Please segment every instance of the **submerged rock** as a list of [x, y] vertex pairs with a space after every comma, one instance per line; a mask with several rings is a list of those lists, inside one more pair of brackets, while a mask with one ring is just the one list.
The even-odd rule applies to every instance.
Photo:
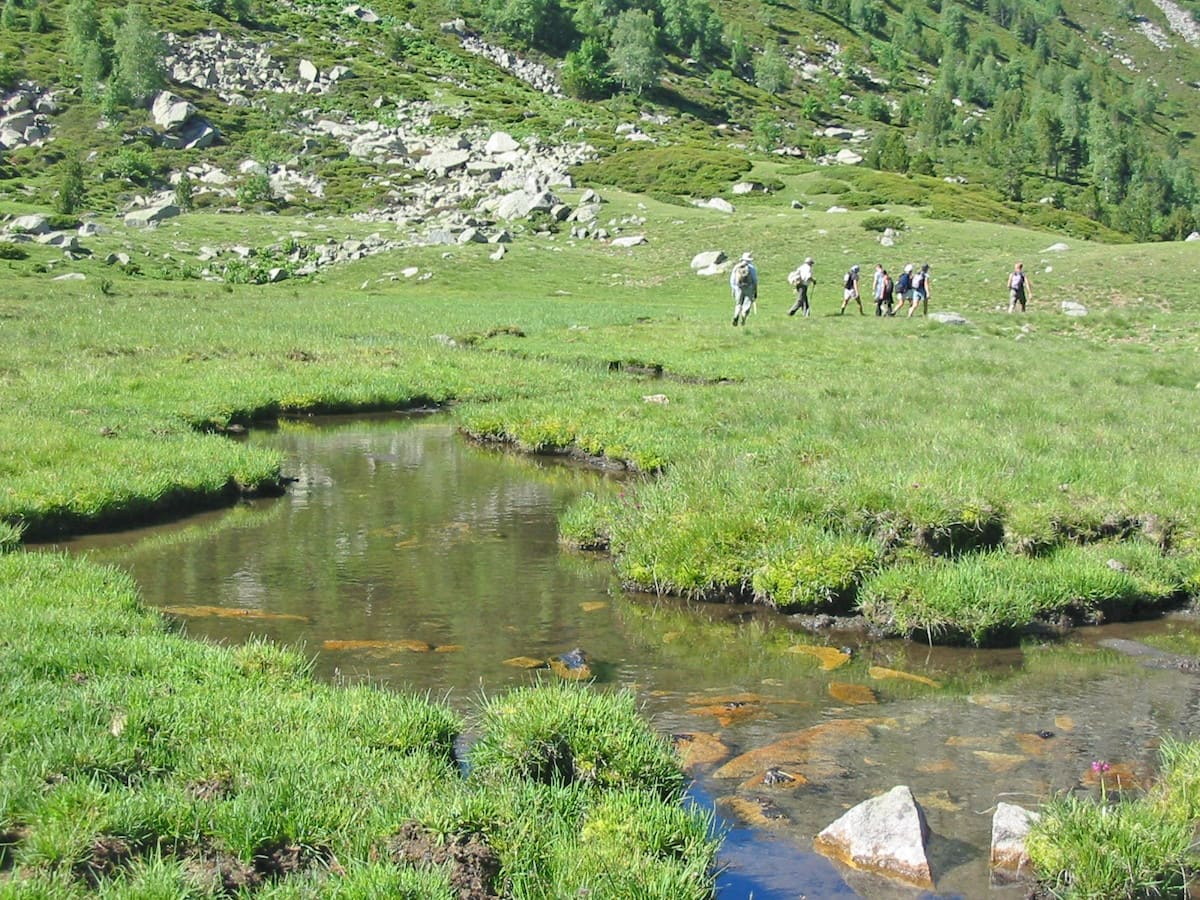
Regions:
[[569, 680], [586, 680], [592, 678], [593, 674], [588, 657], [582, 649], [575, 648], [554, 658], [549, 661], [550, 668], [561, 678]]

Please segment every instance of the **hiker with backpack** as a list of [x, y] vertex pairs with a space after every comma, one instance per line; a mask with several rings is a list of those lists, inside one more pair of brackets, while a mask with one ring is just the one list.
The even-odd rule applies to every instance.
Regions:
[[877, 264], [875, 279], [875, 298], [876, 316], [883, 316], [885, 305], [887, 310], [886, 315], [893, 316], [893, 293], [894, 287], [891, 277], [881, 264]]
[[758, 282], [757, 270], [753, 262], [753, 256], [746, 251], [733, 267], [730, 276], [730, 286], [735, 304], [732, 322], [734, 326], [745, 324], [746, 318], [756, 301]]
[[857, 304], [861, 315], [865, 315], [861, 301], [859, 286], [859, 275], [860, 267], [856, 263], [847, 272], [844, 279], [844, 292], [843, 301], [839, 314], [844, 315], [848, 304], [853, 299]]
[[1031, 284], [1023, 269], [1023, 263], [1018, 261], [1009, 277], [1008, 282], [1010, 297], [1008, 312], [1013, 313], [1015, 306], [1019, 303], [1022, 312], [1025, 312], [1027, 299], [1032, 299]]
[[808, 294], [810, 286], [814, 284], [813, 269], [814, 261], [812, 257], [808, 257], [798, 268], [789, 274], [788, 279], [789, 283], [797, 292], [796, 299], [793, 305], [788, 311], [789, 316], [794, 315], [798, 310], [802, 310], [805, 317], [810, 316], [810, 306]]
[[911, 301], [912, 287], [912, 280], [913, 264], [906, 264], [895, 286], [895, 292], [899, 298], [899, 302], [896, 312], [902, 312], [906, 303]]
[[922, 307], [922, 315], [927, 315], [927, 310], [930, 284], [928, 263], [924, 263], [919, 270], [912, 275], [912, 300], [908, 314], [909, 318], [916, 310], [918, 302]]

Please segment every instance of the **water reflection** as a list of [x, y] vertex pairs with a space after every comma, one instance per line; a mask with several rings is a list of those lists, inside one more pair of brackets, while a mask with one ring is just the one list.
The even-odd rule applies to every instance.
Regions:
[[[1078, 789], [1092, 759], [1112, 760], [1149, 774], [1162, 735], [1195, 733], [1200, 720], [1196, 675], [1148, 669], [1084, 642], [1065, 648], [991, 651], [933, 648], [905, 642], [862, 643], [846, 635], [831, 641], [854, 652], [835, 668], [829, 655], [790, 652], [804, 637], [768, 611], [625, 596], [615, 589], [608, 562], [562, 552], [557, 542], [557, 515], [580, 491], [609, 489], [596, 473], [472, 447], [437, 418], [289, 424], [250, 436], [283, 452], [286, 473], [297, 479], [283, 498], [194, 517], [179, 525], [71, 542], [71, 547], [130, 570], [150, 603], [169, 609], [193, 635], [236, 642], [258, 635], [308, 648], [324, 678], [365, 678], [446, 697], [463, 710], [480, 694], [550, 676], [509, 663], [518, 656], [540, 661], [578, 646], [586, 650], [602, 683], [635, 688], [657, 727], [705, 750], [693, 759], [697, 799], [712, 803], [732, 829], [723, 857], [722, 898], [908, 897], [931, 896], [844, 871], [809, 851], [812, 837], [850, 806], [899, 784], [908, 784], [924, 807], [933, 833], [930, 849], [940, 896], [1024, 896], [1020, 888], [989, 889], [987, 860], [992, 810], [999, 799], [1032, 807], [1058, 791]], [[772, 767], [792, 776], [789, 782], [766, 777]], [[1195, 634], [1190, 621], [1174, 627]]]

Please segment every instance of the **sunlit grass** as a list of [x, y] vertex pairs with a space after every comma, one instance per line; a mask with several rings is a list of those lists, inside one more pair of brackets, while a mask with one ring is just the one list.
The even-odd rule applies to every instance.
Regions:
[[[496, 697], [481, 715], [479, 750], [472, 750], [471, 778], [464, 778], [454, 748], [466, 724], [443, 703], [362, 685], [336, 687], [313, 680], [307, 655], [258, 640], [226, 649], [169, 633], [163, 620], [141, 607], [129, 576], [82, 560], [47, 554], [0, 554], [0, 613], [11, 624], [0, 653], [0, 698], [5, 710], [0, 736], [0, 825], [6, 869], [3, 896], [83, 896], [94, 890], [107, 897], [225, 896], [217, 868], [253, 874], [269, 896], [449, 896], [445, 870], [413, 872], [391, 860], [390, 843], [405, 822], [418, 822], [438, 835], [479, 834], [495, 851], [502, 880], [522, 880], [533, 893], [552, 894], [565, 877], [594, 881], [605, 862], [626, 851], [646, 860], [645, 884], [670, 882], [686, 896], [709, 896], [717, 841], [708, 819], [679, 805], [684, 777], [668, 744], [639, 719], [630, 695], [594, 693], [588, 686], [526, 691]], [[511, 721], [491, 709], [522, 708], [529, 733], [562, 735], [577, 774], [570, 802], [546, 807], [522, 826], [553, 864], [537, 875], [524, 866], [526, 847], [505, 837], [516, 797], [542, 790], [520, 771], [498, 764], [496, 748], [512, 746]], [[627, 803], [646, 824], [636, 835], [616, 834], [587, 846], [612, 846], [594, 866], [584, 865], [579, 833], [586, 822], [613, 816], [612, 803]], [[302, 861], [295, 873], [275, 873], [261, 861], [283, 847]]]
[[1028, 849], [1040, 881], [1053, 897], [1084, 898], [1184, 896], [1185, 888], [1200, 859], [1194, 844], [1195, 821], [1200, 817], [1200, 746], [1168, 740], [1161, 749], [1161, 770], [1156, 783], [1143, 798], [1130, 799], [1081, 797], [1072, 794], [1044, 805], [1028, 840]]

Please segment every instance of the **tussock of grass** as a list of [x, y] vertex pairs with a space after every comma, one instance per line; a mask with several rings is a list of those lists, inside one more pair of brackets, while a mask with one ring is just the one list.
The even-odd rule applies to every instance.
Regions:
[[1194, 843], [1194, 826], [1200, 815], [1200, 745], [1167, 740], [1160, 751], [1161, 769], [1157, 782], [1144, 797], [1107, 802], [1071, 794], [1042, 806], [1040, 819], [1034, 826], [1026, 843], [1039, 880], [1052, 896], [1065, 898], [1138, 897], [1180, 896], [1199, 860]]
[[798, 528], [788, 533], [784, 541], [768, 546], [764, 553], [764, 560], [752, 576], [752, 584], [756, 598], [786, 613], [803, 612], [846, 612], [852, 608], [855, 592], [862, 579], [881, 561], [878, 544], [861, 537], [840, 537], [814, 529]]
[[680, 798], [685, 782], [669, 744], [639, 719], [632, 695], [601, 693], [571, 685], [548, 685], [533, 689], [519, 689], [485, 703], [480, 718], [485, 735], [472, 749], [473, 775], [485, 781], [516, 778], [552, 785], [575, 785], [595, 789], [639, 788], [667, 800]]

